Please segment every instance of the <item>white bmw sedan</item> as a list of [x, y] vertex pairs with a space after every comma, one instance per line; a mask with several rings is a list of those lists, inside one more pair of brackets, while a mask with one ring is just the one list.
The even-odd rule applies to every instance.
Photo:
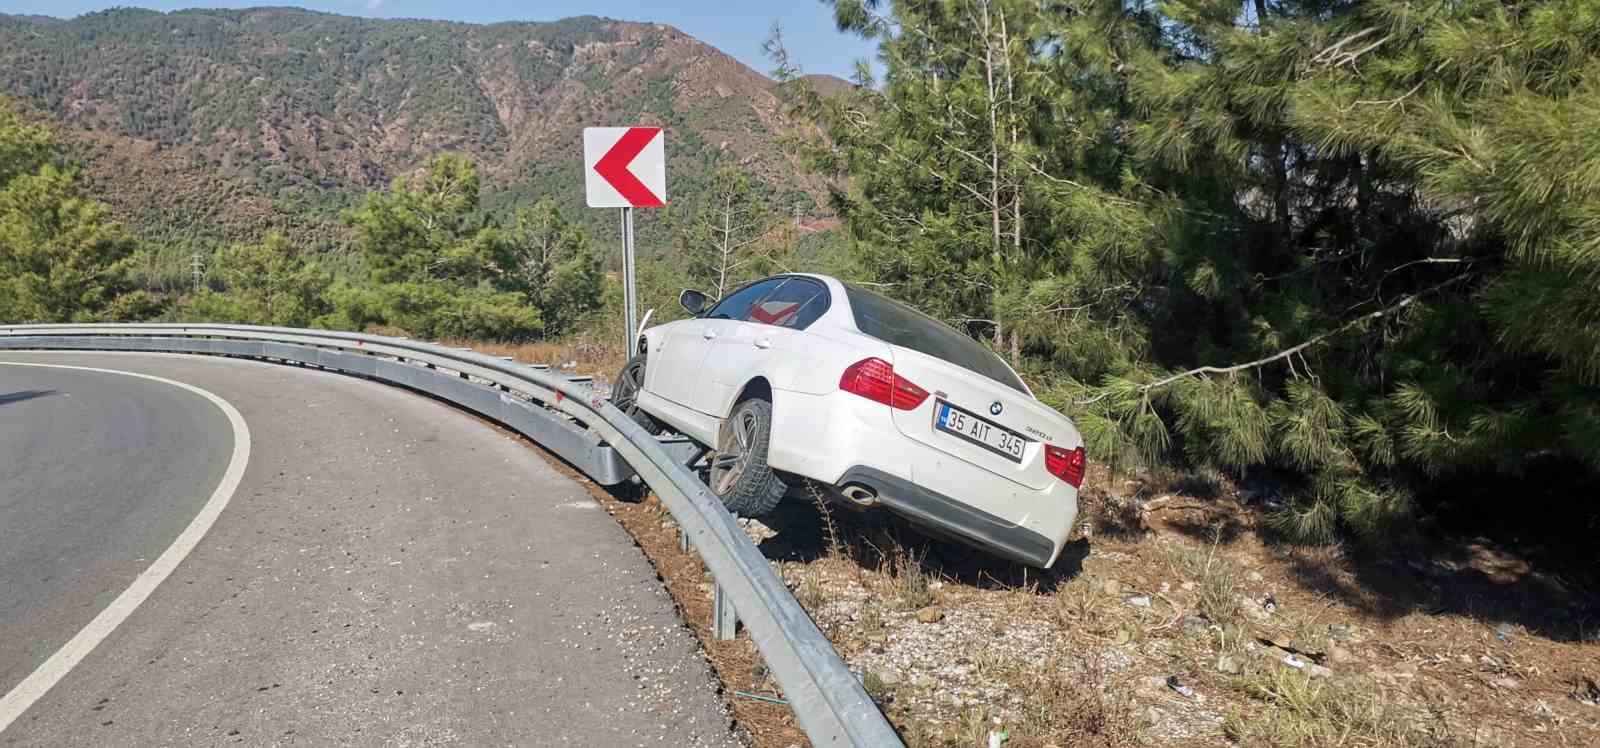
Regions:
[[679, 300], [694, 317], [646, 329], [613, 389], [613, 401], [652, 431], [675, 430], [708, 448], [707, 483], [735, 514], [758, 517], [772, 510], [790, 486], [804, 481], [861, 506], [881, 506], [925, 528], [1031, 566], [1050, 567], [1062, 549], [1077, 514], [1077, 494], [1086, 469], [1083, 442], [1072, 421], [1039, 401], [1003, 359], [962, 333], [905, 305], [824, 275], [793, 274], [767, 278], [744, 286], [712, 304], [704, 293], [685, 290]]

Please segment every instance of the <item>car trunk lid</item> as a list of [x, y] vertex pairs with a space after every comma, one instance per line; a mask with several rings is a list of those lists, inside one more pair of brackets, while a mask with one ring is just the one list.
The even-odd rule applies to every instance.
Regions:
[[[900, 346], [892, 346], [894, 373], [928, 391], [931, 395], [913, 410], [892, 409], [893, 422], [903, 436], [1038, 491], [1057, 479], [1045, 467], [1044, 443], [1071, 449], [1082, 443], [1078, 435], [1060, 415], [1022, 391], [946, 361]], [[1018, 449], [1009, 434], [1024, 440]], [[1020, 450], [1020, 460], [1010, 456]]]

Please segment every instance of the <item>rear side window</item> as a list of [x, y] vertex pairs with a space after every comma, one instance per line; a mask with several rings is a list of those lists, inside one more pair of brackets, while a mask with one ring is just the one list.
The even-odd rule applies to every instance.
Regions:
[[801, 278], [787, 278], [777, 289], [750, 308], [747, 319], [754, 322], [796, 329], [805, 329], [826, 311], [828, 304], [828, 296], [825, 286], [812, 280]]
[[982, 375], [1025, 393], [1026, 388], [999, 357], [976, 341], [951, 327], [904, 304], [850, 285], [845, 285], [857, 328], [863, 333], [888, 343], [917, 351]]
[[744, 320], [755, 303], [782, 283], [782, 279], [770, 279], [750, 284], [731, 293], [716, 304], [706, 316], [710, 319]]

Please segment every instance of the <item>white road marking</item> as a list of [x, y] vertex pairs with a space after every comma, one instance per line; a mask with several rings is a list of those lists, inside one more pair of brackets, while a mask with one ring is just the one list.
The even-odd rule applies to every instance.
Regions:
[[0, 700], [0, 733], [53, 687], [142, 604], [198, 544], [230, 501], [245, 472], [251, 446], [249, 430], [242, 416], [234, 406], [211, 392], [189, 384], [146, 374], [90, 367], [0, 361], [0, 366], [23, 366], [77, 370], [130, 376], [172, 385], [203, 397], [223, 411], [233, 429], [234, 449], [221, 481], [201, 510], [170, 546], [113, 601], [71, 639]]

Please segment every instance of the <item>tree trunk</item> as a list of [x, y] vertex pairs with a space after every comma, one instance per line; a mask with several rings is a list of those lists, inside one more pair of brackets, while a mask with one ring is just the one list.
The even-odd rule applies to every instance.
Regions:
[[[1286, 241], [1291, 233], [1291, 220], [1287, 195], [1287, 166], [1285, 162], [1284, 140], [1281, 132], [1272, 136], [1266, 147], [1266, 158], [1271, 169], [1275, 228], [1280, 237]], [[1268, 35], [1267, 16], [1268, 10], [1266, 0], [1253, 0], [1256, 18], [1258, 35], [1264, 36]]]
[[719, 276], [717, 289], [718, 301], [725, 296], [726, 291], [728, 271], [732, 249], [731, 234], [731, 223], [732, 199], [729, 195], [725, 200], [723, 215], [722, 242], [720, 250]]

